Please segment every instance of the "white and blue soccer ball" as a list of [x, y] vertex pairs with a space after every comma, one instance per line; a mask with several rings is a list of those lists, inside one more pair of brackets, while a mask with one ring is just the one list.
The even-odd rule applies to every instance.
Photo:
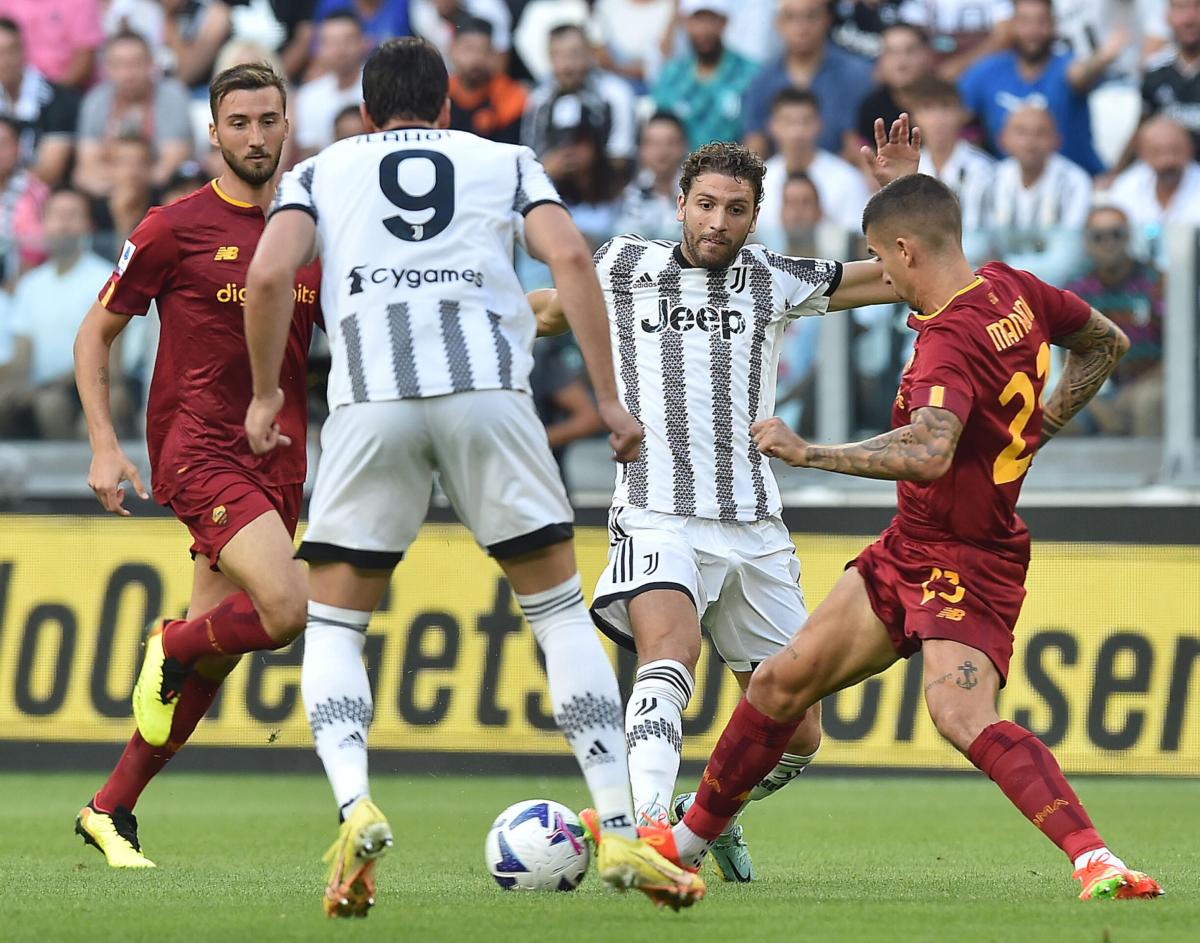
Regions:
[[584, 840], [584, 829], [575, 813], [559, 803], [544, 799], [532, 799], [515, 803], [500, 813], [491, 826], [485, 842], [485, 865], [498, 885], [506, 890], [572, 891], [579, 885], [585, 876], [589, 861], [589, 852]]

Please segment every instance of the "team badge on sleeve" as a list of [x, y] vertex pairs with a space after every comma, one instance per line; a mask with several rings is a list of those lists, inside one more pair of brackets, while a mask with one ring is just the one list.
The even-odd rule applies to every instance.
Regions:
[[116, 266], [116, 273], [119, 277], [124, 274], [126, 268], [137, 248], [135, 244], [128, 240], [126, 240]]

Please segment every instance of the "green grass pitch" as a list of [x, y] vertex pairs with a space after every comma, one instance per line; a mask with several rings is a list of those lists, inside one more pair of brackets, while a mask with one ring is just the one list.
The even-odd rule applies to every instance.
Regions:
[[42, 943], [124, 941], [399, 941], [688, 941], [752, 943], [759, 941], [982, 941], [1123, 943], [1200, 940], [1200, 782], [1081, 779], [1079, 792], [1114, 849], [1162, 880], [1169, 895], [1156, 901], [1080, 903], [1065, 859], [1012, 810], [990, 783], [978, 778], [839, 778], [811, 776], [750, 810], [743, 819], [761, 878], [754, 886], [723, 885], [709, 868], [709, 897], [687, 913], [656, 912], [642, 896], [608, 894], [591, 873], [575, 894], [504, 893], [482, 867], [482, 841], [494, 814], [517, 799], [548, 796], [578, 808], [586, 799], [578, 780], [561, 778], [374, 777], [374, 795], [396, 830], [397, 846], [380, 867], [379, 904], [366, 921], [327, 921], [320, 911], [321, 854], [333, 836], [333, 807], [324, 780], [314, 776], [203, 775], [168, 771], [150, 788], [137, 809], [144, 847], [160, 868], [146, 872], [116, 872], [72, 833], [73, 816], [99, 779], [81, 774], [0, 774], [0, 940]]

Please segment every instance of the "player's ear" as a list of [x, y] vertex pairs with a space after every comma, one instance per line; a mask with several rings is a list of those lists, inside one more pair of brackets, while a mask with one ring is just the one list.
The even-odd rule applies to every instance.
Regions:
[[210, 140], [210, 144], [214, 147], [220, 148], [220, 142], [217, 133], [215, 122], [210, 122], [208, 126]]
[[379, 129], [372, 119], [365, 103], [365, 102], [359, 104], [359, 112], [365, 128], [369, 134], [378, 131]]
[[753, 210], [751, 223], [747, 233], [752, 235], [756, 230], [757, 225], [761, 208], [761, 204], [756, 204]]
[[676, 218], [678, 222], [683, 222], [685, 218], [684, 209], [686, 201], [685, 195], [681, 192], [677, 195], [677, 214]]

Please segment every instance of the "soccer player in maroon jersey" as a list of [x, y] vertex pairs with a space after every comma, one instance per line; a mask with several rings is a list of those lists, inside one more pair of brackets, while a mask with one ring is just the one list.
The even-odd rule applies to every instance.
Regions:
[[[793, 465], [898, 482], [898, 514], [880, 538], [850, 564], [834, 588], [784, 650], [763, 662], [712, 753], [694, 803], [674, 833], [682, 863], [696, 865], [762, 777], [774, 767], [805, 712], [823, 697], [875, 675], [902, 657], [924, 650], [925, 700], [938, 731], [999, 786], [1012, 803], [1072, 860], [1082, 899], [1152, 897], [1163, 893], [1155, 880], [1130, 868], [1108, 850], [1049, 749], [1035, 735], [996, 714], [996, 697], [1006, 678], [1029, 558], [1029, 533], [1014, 508], [1033, 455], [1094, 396], [1129, 345], [1116, 325], [1073, 295], [998, 262], [973, 271], [962, 253], [960, 208], [948, 187], [929, 175], [909, 175], [890, 183], [872, 198], [863, 215], [864, 234], [888, 281], [914, 309], [908, 323], [919, 335], [895, 402], [892, 431], [863, 442], [829, 447], [808, 445], [776, 418], [757, 423], [752, 431], [760, 451]], [[1067, 350], [1064, 377], [1041, 406], [1052, 343]]]
[[148, 497], [135, 465], [122, 451], [112, 426], [108, 397], [110, 348], [127, 324], [156, 301], [162, 328], [145, 421], [154, 498], [171, 509], [193, 535], [194, 581], [187, 617], [153, 629], [147, 641], [147, 659], [135, 689], [134, 712], [139, 724], [108, 780], [79, 814], [75, 830], [115, 867], [154, 867], [141, 852], [133, 807], [143, 789], [187, 740], [242, 652], [283, 647], [304, 628], [308, 585], [302, 563], [293, 559], [293, 541], [306, 473], [306, 357], [318, 311], [320, 269], [315, 263], [299, 270], [295, 283], [295, 304], [282, 375], [287, 403], [277, 422], [283, 447], [261, 456], [252, 454], [241, 423], [251, 394], [250, 366], [242, 330], [246, 272], [265, 225], [264, 213], [275, 193], [277, 167], [288, 132], [285, 83], [267, 66], [243, 64], [219, 74], [210, 86], [211, 140], [221, 150], [226, 169], [215, 181], [166, 206], [152, 209], [128, 239], [115, 270], [82, 324], [75, 343], [76, 376], [94, 454], [87, 481], [105, 510], [128, 517], [123, 484], [127, 480], [143, 500]]

